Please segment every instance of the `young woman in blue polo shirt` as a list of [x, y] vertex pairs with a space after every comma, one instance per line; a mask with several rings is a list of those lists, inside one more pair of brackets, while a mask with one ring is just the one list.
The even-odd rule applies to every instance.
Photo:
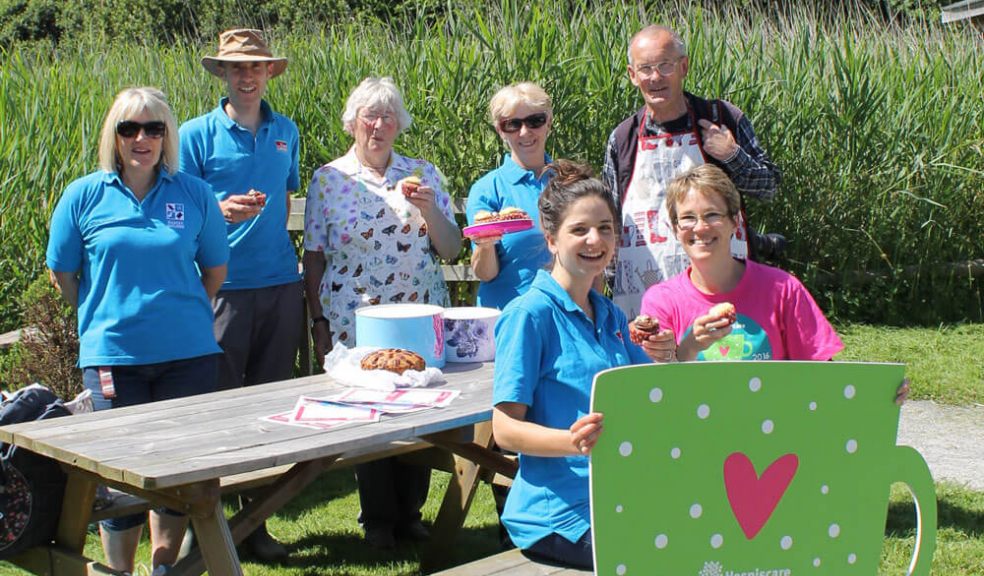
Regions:
[[[63, 296], [77, 309], [83, 384], [92, 391], [97, 410], [119, 407], [213, 391], [216, 385], [219, 347], [213, 335], [210, 300], [224, 281], [229, 251], [222, 214], [209, 186], [198, 178], [177, 172], [178, 154], [177, 124], [162, 92], [152, 88], [130, 88], [118, 94], [103, 124], [99, 150], [100, 170], [76, 180], [67, 187], [53, 212], [46, 262]], [[100, 529], [108, 564], [117, 571], [133, 573], [135, 554], [146, 515], [139, 514], [103, 521]], [[152, 561], [155, 569], [175, 562], [184, 534], [187, 518], [165, 510], [151, 512]]]
[[592, 289], [595, 278], [605, 270], [617, 248], [616, 208], [604, 185], [592, 176], [588, 167], [560, 159], [551, 165], [554, 175], [539, 199], [540, 217], [548, 248], [553, 257], [552, 269], [539, 271], [528, 292], [509, 303], [496, 327], [497, 361], [495, 365], [493, 427], [498, 446], [519, 453], [519, 470], [508, 496], [502, 519], [514, 544], [530, 553], [578, 567], [590, 568], [593, 564], [590, 531], [588, 457], [602, 430], [603, 415], [589, 412], [592, 381], [595, 373], [612, 367], [650, 362], [644, 351], [630, 342], [626, 316], [608, 299]]

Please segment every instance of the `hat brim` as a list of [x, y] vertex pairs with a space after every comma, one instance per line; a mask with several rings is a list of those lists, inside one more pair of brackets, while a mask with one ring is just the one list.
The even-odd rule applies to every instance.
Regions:
[[284, 72], [288, 63], [287, 58], [260, 57], [252, 56], [227, 56], [219, 58], [209, 56], [201, 58], [201, 63], [206, 70], [217, 77], [223, 77], [220, 62], [269, 62], [273, 64], [273, 69], [271, 73], [271, 78], [278, 76]]

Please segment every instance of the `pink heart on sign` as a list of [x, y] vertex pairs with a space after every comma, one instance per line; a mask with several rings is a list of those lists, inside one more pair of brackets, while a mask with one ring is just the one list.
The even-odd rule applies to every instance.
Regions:
[[727, 457], [724, 464], [724, 478], [727, 495], [733, 512], [747, 539], [751, 540], [757, 535], [771, 516], [795, 475], [798, 468], [798, 457], [794, 454], [787, 454], [778, 458], [767, 467], [760, 477], [756, 474], [754, 466], [751, 461], [744, 453], [736, 452]]
[[719, 351], [722, 357], [727, 357], [728, 353], [730, 350], [730, 346], [719, 346]]

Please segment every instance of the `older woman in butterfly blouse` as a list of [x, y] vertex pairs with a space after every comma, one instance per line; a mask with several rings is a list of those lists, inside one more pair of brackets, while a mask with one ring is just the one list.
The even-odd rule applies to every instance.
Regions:
[[[305, 287], [312, 324], [312, 334], [319, 359], [337, 341], [351, 347], [355, 342], [355, 309], [368, 305], [398, 303], [430, 303], [447, 306], [448, 294], [437, 257], [454, 258], [461, 248], [461, 234], [454, 222], [449, 195], [444, 190], [444, 176], [428, 161], [401, 156], [392, 149], [397, 136], [412, 123], [397, 87], [390, 78], [366, 78], [349, 96], [342, 118], [344, 129], [356, 139], [348, 153], [315, 171], [308, 190], [305, 219], [304, 249]], [[407, 196], [402, 182], [413, 174], [419, 176], [423, 183]]]

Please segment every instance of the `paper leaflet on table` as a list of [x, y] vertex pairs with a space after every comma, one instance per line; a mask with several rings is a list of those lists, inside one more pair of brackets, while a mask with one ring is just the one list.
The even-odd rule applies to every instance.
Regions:
[[325, 358], [324, 369], [331, 378], [340, 384], [353, 387], [376, 390], [391, 391], [399, 387], [421, 388], [445, 381], [443, 374], [439, 368], [429, 367], [422, 371], [408, 370], [400, 375], [384, 370], [362, 370], [360, 361], [367, 355], [380, 349], [376, 347], [362, 347], [348, 348], [339, 341]]
[[414, 412], [431, 408], [442, 408], [447, 406], [460, 395], [460, 390], [424, 389], [399, 389], [390, 391], [350, 388], [340, 393], [322, 398], [325, 400], [342, 404], [373, 408], [386, 413], [405, 413]]
[[292, 421], [291, 417], [295, 411], [291, 410], [268, 416], [261, 417], [260, 420], [267, 422], [314, 429], [323, 430], [337, 427], [346, 423], [345, 421], [326, 422], [314, 423], [303, 423]]
[[311, 397], [301, 396], [297, 401], [291, 416], [291, 421], [304, 424], [328, 422], [329, 423], [374, 422], [380, 420], [381, 412], [375, 409], [359, 406], [346, 405]]

